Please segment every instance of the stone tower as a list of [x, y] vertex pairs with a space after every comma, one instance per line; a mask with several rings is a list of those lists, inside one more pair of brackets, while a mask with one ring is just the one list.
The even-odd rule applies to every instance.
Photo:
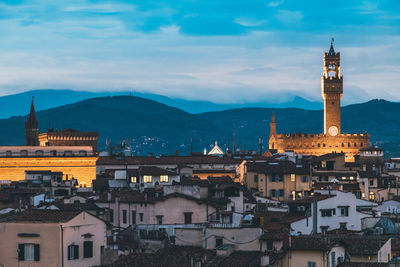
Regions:
[[270, 146], [269, 144], [270, 149], [275, 149], [276, 137], [277, 134], [276, 129], [276, 125], [274, 112], [272, 112], [272, 114], [270, 126], [270, 131], [269, 140]]
[[321, 78], [321, 87], [322, 95], [324, 102], [324, 133], [328, 136], [336, 136], [341, 134], [341, 99], [343, 92], [343, 78], [340, 73], [340, 52], [336, 53], [334, 49], [333, 44], [334, 39], [332, 38], [330, 49], [328, 53], [324, 52], [323, 59], [323, 74]]
[[39, 136], [38, 121], [36, 117], [36, 114], [34, 106], [33, 97], [32, 99], [31, 108], [30, 113], [26, 122], [25, 123], [26, 142], [26, 146], [39, 146]]

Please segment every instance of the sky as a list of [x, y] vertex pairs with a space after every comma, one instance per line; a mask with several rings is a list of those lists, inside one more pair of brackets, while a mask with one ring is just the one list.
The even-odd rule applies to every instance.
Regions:
[[344, 79], [344, 103], [362, 102], [374, 98], [382, 98], [393, 101], [400, 101], [400, 1], [355, 1], [343, 0], [329, 1], [311, 0], [307, 1], [289, 0], [189, 0], [131, 1], [115, 0], [111, 1], [83, 0], [60, 1], [48, 0], [0, 0], [0, 96], [35, 89], [67, 89], [97, 91], [137, 91], [193, 100], [206, 100], [218, 103], [242, 103], [265, 101], [285, 101], [296, 95], [315, 101], [321, 101], [322, 53], [329, 50], [332, 35], [335, 49], [341, 53], [341, 69]]

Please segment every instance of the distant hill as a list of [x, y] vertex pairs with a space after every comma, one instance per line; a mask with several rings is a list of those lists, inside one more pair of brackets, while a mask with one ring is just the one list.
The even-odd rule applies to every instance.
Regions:
[[35, 96], [35, 105], [38, 110], [44, 110], [74, 103], [90, 98], [112, 96], [119, 96], [123, 95], [128, 96], [136, 96], [152, 100], [174, 107], [178, 108], [190, 113], [199, 113], [213, 111], [218, 111], [242, 107], [291, 107], [311, 109], [322, 109], [322, 103], [318, 102], [312, 102], [297, 96], [290, 96], [288, 101], [278, 102], [274, 98], [267, 101], [262, 101], [255, 103], [231, 104], [223, 104], [206, 101], [189, 100], [178, 98], [172, 98], [156, 94], [124, 91], [118, 92], [113, 91], [95, 92], [67, 90], [42, 89], [28, 91], [21, 93], [10, 95], [0, 97], [0, 119], [5, 119], [14, 116], [21, 116], [25, 115], [29, 112], [31, 99]]
[[[235, 139], [238, 147], [242, 149], [258, 149], [258, 139], [263, 138], [264, 147], [267, 146], [267, 139], [272, 111], [275, 112], [278, 132], [283, 133], [297, 132], [312, 133], [321, 133], [323, 129], [323, 110], [309, 110], [290, 108], [244, 108], [197, 114], [192, 114], [173, 107], [143, 98], [131, 96], [115, 96], [94, 98], [38, 112], [39, 126], [41, 131], [47, 131], [50, 126], [57, 129], [72, 128], [83, 131], [98, 131], [100, 135], [99, 149], [105, 149], [105, 139], [110, 138], [115, 144], [122, 139], [128, 139], [135, 153], [146, 154], [147, 152], [171, 154], [177, 150], [183, 153], [188, 153], [190, 148], [190, 139], [193, 138], [193, 147], [195, 151], [202, 151], [205, 146], [208, 150], [216, 139], [223, 148], [232, 147]], [[400, 156], [400, 116], [400, 103], [395, 103], [382, 100], [372, 100], [365, 103], [342, 107], [342, 126], [343, 132], [354, 133], [363, 133], [367, 131], [371, 134], [371, 141], [386, 149], [389, 156]], [[24, 144], [24, 123], [26, 117], [19, 116], [0, 120], [0, 145], [19, 145]]]

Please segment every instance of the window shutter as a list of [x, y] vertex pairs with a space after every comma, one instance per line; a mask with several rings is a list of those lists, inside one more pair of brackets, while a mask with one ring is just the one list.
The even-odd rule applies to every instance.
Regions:
[[84, 244], [84, 258], [89, 258], [93, 257], [93, 242], [91, 241], [85, 241]]
[[18, 260], [20, 261], [24, 261], [25, 257], [24, 252], [24, 244], [18, 244]]
[[34, 261], [40, 261], [40, 245], [38, 244], [34, 244]]
[[74, 259], [79, 259], [79, 247], [80, 246], [76, 245], [74, 247]]
[[68, 253], [68, 260], [71, 260], [71, 245], [67, 247]]

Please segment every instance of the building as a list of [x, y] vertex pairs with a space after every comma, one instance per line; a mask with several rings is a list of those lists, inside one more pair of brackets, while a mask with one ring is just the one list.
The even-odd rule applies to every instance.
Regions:
[[39, 146], [39, 134], [38, 121], [36, 117], [36, 114], [34, 106], [33, 97], [32, 99], [30, 113], [26, 122], [25, 123], [26, 147], [27, 146]]
[[35, 210], [29, 210], [18, 215], [9, 217], [0, 222], [0, 266], [15, 267], [20, 267], [59, 266], [70, 267], [98, 266], [102, 265], [101, 258], [106, 245], [106, 226], [105, 222], [90, 214], [84, 211]]
[[292, 200], [305, 195], [309, 195], [311, 189], [311, 179], [310, 174], [311, 172], [309, 167], [286, 160], [271, 160], [267, 161], [247, 161], [245, 165], [246, 172], [244, 181], [248, 188], [259, 192], [262, 196], [270, 198], [270, 199], [283, 201]]
[[61, 131], [57, 131], [51, 128], [48, 132], [42, 133], [39, 132], [38, 122], [35, 111], [33, 99], [32, 100], [30, 112], [27, 120], [25, 124], [26, 146], [91, 146], [96, 155], [98, 151], [98, 137], [99, 137], [97, 132], [81, 132], [76, 130], [70, 129], [66, 129]]
[[76, 178], [80, 187], [91, 187], [92, 180], [96, 179], [96, 166], [97, 156], [94, 155], [92, 147], [78, 146], [59, 146], [55, 147], [27, 146], [0, 146], [0, 180], [9, 180], [14, 181], [25, 180], [25, 171], [39, 171], [46, 170], [54, 172], [62, 172], [65, 180], [73, 178]]
[[282, 153], [287, 150], [293, 150], [296, 154], [317, 155], [321, 155], [331, 153], [345, 153], [346, 157], [346, 161], [354, 161], [354, 156], [359, 155], [359, 150], [365, 148], [369, 147], [369, 133], [352, 134], [342, 133], [341, 128], [341, 98], [343, 94], [343, 77], [340, 71], [340, 52], [335, 52], [332, 42], [328, 53], [324, 51], [323, 66], [323, 74], [321, 78], [321, 90], [324, 103], [324, 132], [321, 134], [306, 134], [302, 133], [290, 134], [278, 134], [276, 130], [275, 114], [272, 115], [272, 119], [270, 125], [269, 149], [277, 150], [278, 153]]
[[99, 136], [97, 132], [82, 132], [72, 129], [66, 129], [59, 131], [53, 130], [55, 129], [51, 129], [47, 132], [39, 134], [38, 138], [40, 146], [92, 146], [94, 153], [98, 153], [98, 140]]

